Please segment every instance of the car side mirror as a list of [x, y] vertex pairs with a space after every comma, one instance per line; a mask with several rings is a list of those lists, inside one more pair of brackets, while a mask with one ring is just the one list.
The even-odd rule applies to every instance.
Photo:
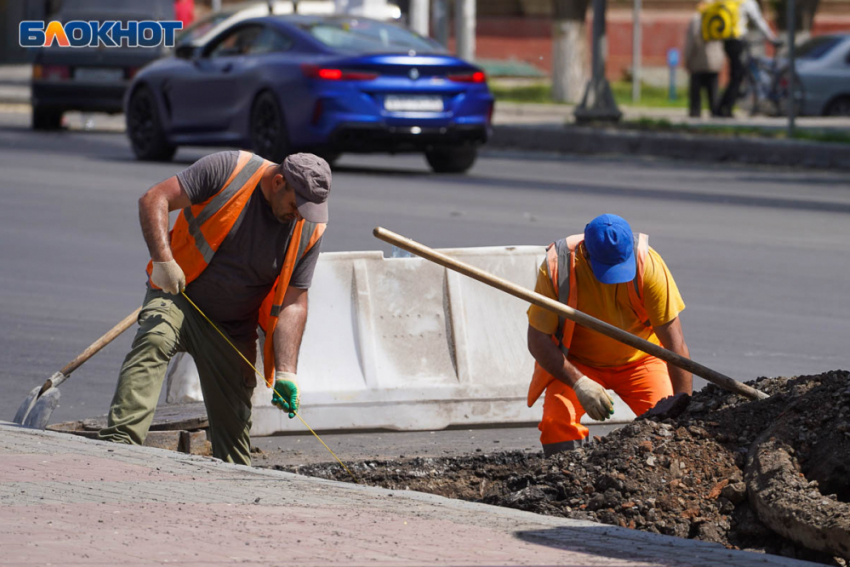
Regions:
[[175, 57], [188, 60], [194, 58], [196, 54], [196, 48], [190, 43], [179, 44], [175, 49]]

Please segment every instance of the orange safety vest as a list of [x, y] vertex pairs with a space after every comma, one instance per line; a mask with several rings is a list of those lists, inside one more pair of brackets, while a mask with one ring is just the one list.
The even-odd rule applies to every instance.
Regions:
[[[228, 235], [236, 232], [241, 224], [248, 203], [267, 166], [273, 163], [249, 152], [240, 151], [236, 166], [226, 182], [217, 193], [202, 203], [185, 208], [178, 216], [170, 236], [171, 247], [174, 258], [183, 270], [186, 277], [187, 285], [199, 277], [213, 259], [215, 253]], [[316, 243], [322, 235], [326, 227], [325, 223], [311, 223], [302, 219], [297, 222], [287, 247], [281, 272], [267, 297], [262, 304], [258, 316], [259, 323], [266, 336], [264, 351], [264, 374], [267, 385], [272, 386], [274, 379], [274, 341], [272, 336], [282, 308], [284, 296], [297, 263]], [[154, 289], [159, 289], [150, 279], [152, 264], [151, 260], [147, 267], [150, 286]]]
[[[576, 309], [578, 298], [576, 279], [576, 254], [579, 246], [584, 240], [584, 234], [577, 234], [550, 244], [547, 250], [547, 268], [559, 301], [572, 308]], [[636, 274], [632, 284], [627, 288], [631, 305], [639, 319], [647, 326], [651, 326], [643, 301], [643, 287], [646, 259], [649, 247], [647, 234], [639, 233], [635, 241]], [[555, 378], [535, 362], [535, 368], [529, 388], [527, 401], [528, 407], [532, 407], [535, 402]], [[559, 315], [559, 328], [552, 336], [552, 341], [559, 346], [566, 357], [575, 327], [575, 322]]]

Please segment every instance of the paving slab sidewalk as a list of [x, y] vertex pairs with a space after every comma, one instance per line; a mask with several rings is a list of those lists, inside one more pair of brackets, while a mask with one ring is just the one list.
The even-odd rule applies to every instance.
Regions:
[[148, 448], [115, 445], [56, 433], [28, 430], [0, 422], [0, 564], [10, 566], [119, 564], [125, 567], [144, 565], [369, 565], [562, 565], [597, 567], [805, 565], [809, 563], [771, 556], [728, 550], [718, 545], [651, 534], [588, 522], [554, 518], [412, 492], [384, 490], [226, 464], [210, 459]]

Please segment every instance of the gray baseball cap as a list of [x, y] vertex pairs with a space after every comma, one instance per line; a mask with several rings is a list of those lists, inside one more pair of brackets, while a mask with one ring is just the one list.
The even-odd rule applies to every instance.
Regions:
[[317, 223], [328, 223], [328, 206], [327, 202], [331, 185], [331, 170], [329, 164], [321, 157], [308, 153], [298, 153], [287, 156], [282, 163], [282, 169], [285, 180], [295, 190], [297, 207], [300, 214], [306, 221]]

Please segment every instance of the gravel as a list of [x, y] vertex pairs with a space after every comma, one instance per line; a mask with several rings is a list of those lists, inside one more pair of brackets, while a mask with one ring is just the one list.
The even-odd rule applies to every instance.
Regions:
[[[743, 471], [752, 443], [785, 412], [794, 407], [795, 439], [789, 439], [801, 476], [811, 476], [804, 489], [820, 495], [819, 488], [828, 487], [830, 500], [847, 502], [850, 487], [850, 372], [837, 371], [815, 376], [761, 378], [749, 384], [771, 395], [768, 400], [750, 401], [710, 385], [695, 395], [686, 411], [674, 419], [640, 419], [580, 449], [545, 459], [542, 454], [516, 451], [477, 453], [455, 458], [412, 458], [361, 462], [348, 464], [361, 482], [393, 489], [419, 491], [549, 515], [590, 520], [668, 535], [719, 543], [728, 547], [776, 554], [834, 565], [846, 565], [842, 559], [808, 549], [768, 529], [750, 507]], [[302, 474], [351, 482], [352, 478], [336, 463], [273, 467]]]

